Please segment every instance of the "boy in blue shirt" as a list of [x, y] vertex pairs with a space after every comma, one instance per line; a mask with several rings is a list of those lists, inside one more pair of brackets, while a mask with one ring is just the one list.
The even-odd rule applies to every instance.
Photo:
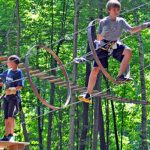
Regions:
[[24, 85], [23, 80], [23, 75], [21, 70], [17, 68], [20, 60], [18, 56], [14, 55], [13, 55], [8, 58], [7, 63], [8, 69], [2, 73], [0, 75], [1, 80], [0, 82], [0, 86], [2, 87], [4, 81], [5, 89], [5, 94], [3, 97], [4, 101], [3, 106], [4, 110], [5, 128], [5, 133], [4, 137], [0, 139], [0, 141], [14, 141], [14, 135], [13, 137], [14, 132], [15, 122], [15, 115], [16, 115], [18, 111], [18, 107], [21, 100], [20, 97], [20, 91]]
[[[110, 15], [100, 20], [98, 33], [97, 40], [95, 40], [96, 46], [97, 47], [102, 47], [97, 50], [97, 53], [98, 57], [104, 68], [108, 68], [108, 58], [111, 56], [120, 62], [120, 68], [118, 74], [116, 78], [117, 81], [122, 82], [131, 79], [125, 77], [124, 74], [130, 61], [132, 53], [132, 50], [128, 46], [123, 44], [120, 39], [123, 30], [128, 31], [132, 33], [136, 33], [139, 32], [144, 29], [150, 27], [150, 23], [148, 22], [136, 27], [131, 27], [123, 18], [119, 17], [118, 17], [120, 12], [121, 6], [120, 2], [117, 0], [109, 0], [106, 5], [106, 8], [109, 14]], [[97, 76], [100, 70], [100, 68], [94, 60], [93, 68], [91, 72], [88, 84], [87, 93], [82, 94], [79, 96], [79, 100], [86, 102], [91, 102], [90, 99], [90, 95], [92, 92], [96, 82]], [[112, 42], [112, 46], [111, 51], [107, 50], [108, 43], [109, 44], [111, 44]]]

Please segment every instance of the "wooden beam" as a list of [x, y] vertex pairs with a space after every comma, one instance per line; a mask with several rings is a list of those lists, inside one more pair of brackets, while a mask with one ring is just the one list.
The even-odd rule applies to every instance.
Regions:
[[39, 77], [46, 76], [44, 75], [49, 76], [47, 74], [43, 72], [38, 72], [40, 73], [32, 74], [32, 76]]
[[30, 145], [29, 144], [28, 142], [14, 142], [4, 141], [0, 141], [0, 149], [13, 150], [24, 150], [25, 147]]
[[0, 61], [5, 61], [9, 58], [7, 56], [0, 56]]
[[7, 64], [7, 61], [3, 61], [0, 63], [4, 64]]
[[50, 76], [44, 77], [40, 78], [44, 80], [45, 80], [58, 79], [58, 77], [51, 75]]
[[74, 90], [72, 89], [80, 88], [80, 86], [76, 85], [71, 85], [71, 89]]
[[59, 78], [56, 79], [52, 79], [48, 80], [49, 82], [54, 83], [62, 81], [64, 81]]
[[25, 67], [24, 66], [24, 63], [19, 63], [18, 67], [21, 68]]
[[[34, 68], [31, 66], [29, 66], [28, 69], [31, 70]], [[21, 68], [22, 71], [25, 71], [27, 69], [25, 68]]]
[[85, 87], [77, 87], [73, 89], [74, 92], [79, 91], [79, 92], [82, 91], [86, 91], [87, 88]]
[[40, 72], [40, 70], [38, 69], [36, 70], [31, 70], [29, 71], [30, 75], [35, 74]]
[[56, 85], [67, 86], [67, 82], [65, 81], [61, 81], [59, 82], [54, 83], [56, 84]]

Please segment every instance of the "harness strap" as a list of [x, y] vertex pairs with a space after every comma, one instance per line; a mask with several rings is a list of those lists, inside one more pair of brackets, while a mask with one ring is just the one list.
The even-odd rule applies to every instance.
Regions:
[[99, 47], [103, 50], [108, 51], [109, 49], [113, 49], [114, 43], [115, 45], [117, 41], [109, 41], [104, 39], [101, 41], [105, 43], [104, 46]]

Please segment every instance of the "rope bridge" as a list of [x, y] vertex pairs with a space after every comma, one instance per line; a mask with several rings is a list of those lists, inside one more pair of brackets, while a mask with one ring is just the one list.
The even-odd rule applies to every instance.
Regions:
[[[33, 69], [33, 67], [31, 66], [29, 66], [29, 72], [32, 77], [34, 77], [39, 78], [39, 79], [48, 81], [50, 83], [54, 83], [56, 85], [62, 86], [67, 88], [67, 84], [66, 81], [65, 81], [58, 77], [53, 75], [48, 75], [47, 73], [43, 72], [38, 69]], [[102, 97], [107, 99], [110, 100], [117, 102], [126, 103], [130, 103], [144, 105], [150, 105], [150, 101], [140, 100], [134, 100], [126, 98], [118, 97], [114, 95], [111, 95], [106, 92], [100, 92], [96, 90], [94, 90], [92, 95], [91, 98], [98, 97]], [[87, 87], [82, 87], [78, 85], [74, 85], [71, 81], [70, 83], [70, 86], [72, 91], [75, 92], [79, 92], [81, 93], [86, 92]], [[8, 57], [4, 56], [0, 56], [0, 60], [2, 64], [6, 63], [6, 61]], [[19, 66], [20, 69], [26, 73], [26, 69], [24, 63], [20, 63]]]

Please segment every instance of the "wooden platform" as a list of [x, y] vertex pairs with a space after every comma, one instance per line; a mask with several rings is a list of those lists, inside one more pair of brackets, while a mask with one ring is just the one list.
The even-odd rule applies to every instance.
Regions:
[[4, 141], [0, 141], [0, 150], [6, 150], [4, 149], [9, 150], [24, 150], [25, 147], [30, 145], [29, 144], [28, 142], [10, 142]]

